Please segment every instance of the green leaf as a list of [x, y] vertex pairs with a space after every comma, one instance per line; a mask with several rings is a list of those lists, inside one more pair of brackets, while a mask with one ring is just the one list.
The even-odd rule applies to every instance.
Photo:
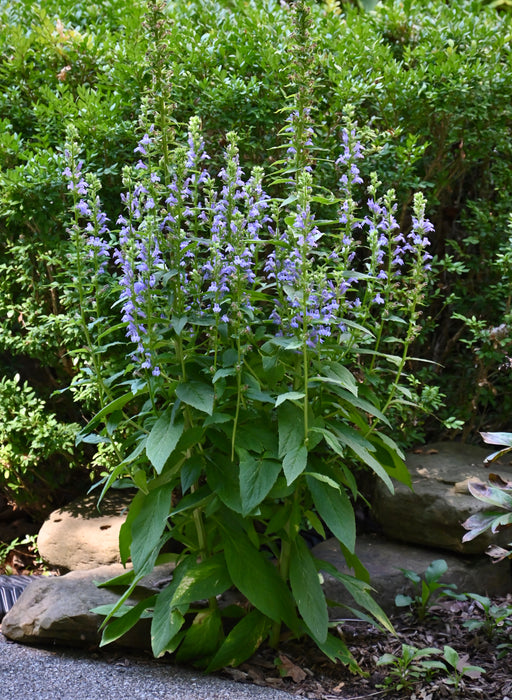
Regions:
[[[146, 574], [148, 572], [143, 572], [139, 574], [134, 573], [134, 577], [129, 586], [115, 603], [111, 605], [106, 617], [101, 626], [105, 626], [111, 618], [116, 616], [119, 611], [123, 609], [124, 604], [130, 597], [138, 584]], [[108, 587], [113, 586], [115, 579], [106, 582], [102, 582], [102, 587]]]
[[280, 462], [276, 460], [266, 459], [263, 456], [255, 457], [247, 451], [242, 449], [238, 449], [238, 453], [240, 458], [240, 493], [242, 509], [242, 515], [246, 516], [257, 506], [262, 502], [274, 485], [281, 470], [281, 466]]
[[176, 662], [181, 663], [191, 661], [195, 661], [194, 666], [205, 666], [208, 660], [216, 652], [223, 637], [222, 620], [221, 614], [218, 608], [204, 610], [197, 613], [190, 627], [187, 631], [176, 654]]
[[459, 656], [458, 652], [449, 645], [444, 645], [444, 653], [443, 655], [446, 660], [453, 668], [458, 670]]
[[250, 541], [242, 528], [233, 529], [221, 523], [224, 535], [224, 551], [230, 576], [235, 586], [255, 607], [276, 622], [283, 621], [292, 629], [296, 626], [296, 617], [292, 597], [276, 568]]
[[157, 597], [154, 595], [137, 603], [121, 616], [116, 618], [106, 626], [103, 630], [100, 646], [104, 646], [117, 640], [125, 634], [140, 620], [147, 608], [152, 607]]
[[130, 549], [132, 541], [132, 524], [140, 511], [143, 501], [147, 494], [139, 490], [133, 498], [128, 511], [127, 517], [120, 527], [119, 540], [120, 555], [123, 565], [126, 565], [130, 557]]
[[354, 511], [350, 501], [343, 487], [336, 489], [325, 483], [319, 480], [312, 475], [308, 475], [306, 478], [308, 486], [312, 496], [315, 507], [319, 515], [337, 539], [345, 545], [350, 552], [354, 553], [356, 536]]
[[255, 422], [245, 423], [240, 426], [237, 432], [237, 443], [236, 448], [238, 451], [240, 445], [245, 450], [249, 445], [252, 453], [264, 453], [267, 458], [279, 459], [278, 448], [278, 441], [275, 432], [275, 424], [263, 419], [263, 415], [258, 423]]
[[318, 562], [320, 568], [343, 583], [343, 584], [358, 605], [369, 612], [381, 626], [392, 634], [396, 633], [389, 619], [383, 610], [376, 602], [370, 594], [371, 588], [367, 583], [350, 575], [339, 572], [336, 567], [329, 563], [324, 561]]
[[212, 416], [214, 403], [214, 391], [212, 385], [192, 380], [177, 385], [176, 390], [176, 394], [182, 402]]
[[146, 570], [152, 560], [156, 559], [161, 543], [161, 538], [166, 526], [170, 510], [173, 487], [173, 483], [167, 483], [143, 495], [141, 506], [139, 511], [131, 526], [132, 540], [130, 551], [134, 568], [137, 573]]
[[171, 320], [171, 325], [175, 331], [176, 335], [180, 336], [188, 321], [188, 317], [185, 316], [179, 317], [172, 316], [174, 317]]
[[151, 643], [153, 655], [157, 658], [167, 651], [173, 650], [176, 646], [174, 641], [181, 629], [185, 621], [184, 615], [188, 608], [186, 605], [178, 608], [173, 607], [171, 603], [176, 590], [182, 579], [186, 574], [188, 569], [194, 562], [193, 557], [188, 557], [174, 570], [172, 582], [158, 594], [154, 609], [151, 627]]
[[316, 643], [322, 652], [334, 663], [340, 660], [343, 665], [347, 666], [352, 673], [360, 673], [360, 668], [345, 643], [341, 638], [328, 634], [327, 638], [323, 643], [321, 640], [315, 639]]
[[230, 457], [226, 455], [220, 455], [216, 461], [206, 461], [205, 468], [207, 482], [210, 488], [229, 509], [241, 514], [242, 510], [238, 465], [231, 461]]
[[173, 651], [177, 645], [173, 642], [185, 622], [185, 618], [182, 612], [178, 609], [162, 605], [158, 606], [158, 602], [162, 594], [158, 597], [153, 616], [151, 631], [151, 641], [152, 651], [155, 658], [159, 658], [167, 651]]
[[327, 475], [317, 472], [306, 472], [305, 475], [310, 476], [315, 479], [324, 483], [339, 491], [341, 487], [339, 482]]
[[341, 364], [334, 362], [322, 367], [322, 374], [310, 378], [310, 383], [321, 382], [338, 386], [349, 391], [352, 395], [357, 396], [358, 390], [358, 385], [356, 380], [350, 371]]
[[339, 438], [330, 431], [324, 428], [313, 427], [310, 428], [310, 432], [318, 433], [322, 436], [329, 447], [337, 454], [342, 457], [344, 457], [344, 451], [341, 445]]
[[374, 431], [371, 437], [371, 443], [375, 449], [373, 455], [377, 461], [381, 464], [389, 476], [412, 489], [412, 485], [410, 473], [404, 460], [404, 456], [400, 448], [389, 438], [378, 431]]
[[184, 430], [184, 422], [181, 420], [173, 423], [172, 409], [168, 409], [160, 416], [153, 426], [146, 443], [146, 453], [148, 458], [158, 474], [161, 473], [167, 461], [174, 450]]
[[187, 569], [176, 588], [170, 604], [175, 607], [205, 599], [213, 598], [225, 592], [232, 584], [227, 568], [225, 559], [223, 554], [219, 553], [207, 559], [197, 562], [192, 563]]
[[304, 419], [302, 410], [289, 401], [279, 406], [278, 413], [279, 456], [283, 457], [286, 453], [300, 447], [304, 442]]
[[252, 656], [268, 635], [271, 628], [271, 623], [269, 619], [258, 610], [252, 610], [233, 628], [216, 654], [206, 669], [207, 672], [212, 672], [220, 669], [226, 666], [238, 666]]
[[301, 392], [291, 391], [292, 392], [287, 392], [279, 395], [275, 402], [275, 407], [277, 407], [286, 401], [293, 401], [302, 399], [305, 397], [305, 393]]
[[236, 371], [235, 368], [221, 368], [216, 371], [213, 377], [212, 382], [214, 384], [221, 378], [223, 378], [236, 375]]
[[437, 582], [443, 574], [447, 571], [448, 567], [446, 561], [442, 559], [438, 559], [430, 563], [425, 572], [425, 581], [428, 583]]
[[135, 577], [135, 573], [133, 569], [131, 569], [121, 574], [106, 581], [99, 582], [95, 582], [96, 587], [102, 587], [129, 586], [133, 581]]
[[203, 470], [203, 460], [197, 455], [192, 455], [182, 466], [180, 472], [180, 476], [182, 493], [185, 494], [193, 484], [197, 482]]
[[386, 485], [390, 492], [394, 494], [394, 487], [390, 477], [384, 468], [369, 451], [374, 449], [373, 445], [368, 441], [355, 430], [343, 424], [338, 424], [333, 430], [342, 443], [346, 444], [359, 458], [362, 462], [376, 473]]
[[300, 445], [290, 450], [284, 455], [283, 462], [283, 469], [288, 486], [289, 485], [306, 470], [308, 454], [307, 448], [303, 445]]
[[348, 405], [359, 409], [379, 419], [386, 425], [390, 427], [389, 421], [383, 413], [371, 402], [358, 396], [353, 395], [344, 389], [337, 386], [338, 385], [333, 385], [332, 390], [336, 395], [345, 400]]
[[116, 411], [122, 408], [131, 400], [145, 392], [140, 391], [135, 394], [130, 392], [118, 397], [102, 408], [81, 431], [77, 434], [75, 442], [78, 446], [83, 440], [98, 424], [103, 418]]
[[398, 607], [408, 607], [412, 605], [414, 601], [413, 600], [410, 596], [405, 595], [401, 594], [397, 594], [395, 597], [395, 605]]
[[298, 536], [292, 542], [291, 547], [290, 570], [290, 585], [300, 614], [314, 637], [323, 643], [327, 641], [328, 627], [328, 614], [326, 601], [313, 558], [302, 537]]

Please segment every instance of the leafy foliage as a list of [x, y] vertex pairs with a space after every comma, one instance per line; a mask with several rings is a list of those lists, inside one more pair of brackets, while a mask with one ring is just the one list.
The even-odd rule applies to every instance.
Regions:
[[[390, 666], [391, 670], [385, 680], [384, 689], [398, 691], [412, 688], [419, 681], [430, 678], [434, 673], [445, 672], [443, 683], [454, 687], [455, 692], [459, 689], [464, 680], [478, 678], [486, 671], [480, 667], [467, 664], [468, 658], [465, 654], [461, 656], [453, 647], [446, 644], [442, 650], [433, 647], [419, 648], [402, 643], [402, 652], [400, 656], [388, 653], [379, 658], [378, 665]], [[431, 658], [434, 656], [442, 658]]]
[[[467, 531], [463, 538], [463, 542], [471, 540], [489, 529], [493, 534], [504, 528], [508, 528], [512, 523], [512, 484], [495, 474], [489, 474], [490, 485], [477, 481], [470, 481], [467, 486], [471, 494], [481, 502], [495, 507], [491, 510], [482, 510], [470, 516], [462, 525]], [[495, 461], [512, 450], [512, 433], [482, 433], [483, 441], [495, 445], [504, 446], [504, 448], [494, 453], [487, 458], [487, 462]], [[493, 546], [487, 552], [496, 562], [510, 556], [512, 552], [501, 547]]]
[[417, 594], [413, 596], [400, 594], [395, 597], [395, 604], [399, 607], [408, 607], [412, 608], [420, 621], [423, 621], [433, 605], [438, 598], [444, 596], [449, 596], [461, 600], [466, 599], [464, 594], [458, 595], [453, 592], [456, 588], [455, 584], [443, 583], [440, 579], [446, 572], [448, 567], [444, 559], [434, 560], [427, 568], [423, 578], [413, 571], [406, 569], [401, 569], [405, 577], [414, 584], [417, 590]]
[[[76, 459], [74, 440], [78, 425], [60, 423], [53, 414], [46, 412], [44, 403], [26, 383], [21, 386], [18, 374], [11, 380], [4, 377], [0, 382], [0, 487], [12, 500], [38, 516], [45, 515], [52, 503], [53, 495], [66, 484], [69, 478], [68, 468], [75, 465]], [[53, 468], [47, 469], [50, 462]]]

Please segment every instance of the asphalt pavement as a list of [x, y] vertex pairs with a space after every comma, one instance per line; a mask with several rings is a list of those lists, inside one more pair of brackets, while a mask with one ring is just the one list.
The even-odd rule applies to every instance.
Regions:
[[107, 654], [57, 646], [35, 647], [12, 642], [0, 634], [0, 669], [1, 697], [19, 697], [37, 700], [291, 700], [292, 695], [270, 688], [240, 683], [174, 666], [148, 657], [117, 654]]

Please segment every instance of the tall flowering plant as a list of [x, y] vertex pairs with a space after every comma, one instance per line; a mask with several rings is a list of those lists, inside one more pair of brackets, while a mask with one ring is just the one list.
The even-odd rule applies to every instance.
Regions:
[[[117, 583], [126, 583], [126, 592], [105, 617], [103, 644], [119, 638], [143, 616], [150, 616], [153, 654], [174, 652], [178, 661], [192, 660], [210, 670], [242, 662], [265, 640], [277, 646], [283, 625], [296, 636], [309, 635], [328, 657], [356, 666], [341, 638], [330, 632], [327, 603], [321, 585], [321, 571], [338, 578], [354, 597], [356, 605], [389, 629], [391, 623], [370, 596], [367, 574], [355, 555], [356, 530], [353, 503], [358, 494], [356, 464], [371, 470], [393, 490], [391, 478], [409, 480], [400, 450], [389, 435], [387, 412], [401, 396], [400, 380], [414, 336], [430, 257], [423, 197], [415, 198], [411, 231], [400, 233], [394, 217], [393, 192], [380, 195], [374, 179], [362, 204], [362, 181], [358, 164], [364, 153], [353, 123], [342, 132], [339, 159], [340, 192], [319, 196], [314, 187], [314, 170], [306, 154], [313, 132], [305, 108], [291, 115], [284, 132], [289, 142], [279, 178], [289, 192], [281, 199], [268, 195], [262, 168], [245, 173], [240, 165], [236, 134], [227, 134], [225, 167], [212, 173], [197, 117], [190, 121], [187, 144], [163, 158], [158, 130], [147, 127], [136, 149], [135, 164], [124, 171], [124, 209], [113, 228], [102, 214], [97, 180], [83, 174], [76, 141], [71, 129], [65, 171], [73, 203], [72, 238], [76, 273], [74, 283], [89, 358], [75, 384], [93, 386], [102, 407], [78, 438], [107, 445], [116, 456], [115, 466], [103, 481], [103, 492], [120, 480], [137, 488], [120, 536], [121, 559], [134, 565]], [[125, 607], [135, 586], [157, 563], [173, 561], [173, 577], [163, 590], [132, 607]], [[356, 577], [342, 573], [309, 550], [306, 532], [335, 536]], [[320, 204], [336, 213], [328, 223], [317, 221], [314, 208]], [[227, 606], [222, 595], [234, 587], [246, 603]]]

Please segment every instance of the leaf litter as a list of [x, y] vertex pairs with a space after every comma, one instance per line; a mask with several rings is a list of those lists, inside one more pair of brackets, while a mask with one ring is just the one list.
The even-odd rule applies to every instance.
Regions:
[[[346, 620], [336, 628], [361, 668], [362, 675], [353, 675], [344, 665], [331, 663], [310, 641], [289, 640], [282, 643], [278, 652], [268, 648], [261, 649], [247, 662], [236, 669], [224, 668], [221, 674], [238, 682], [264, 685], [287, 692], [292, 696], [318, 700], [360, 700], [374, 698], [425, 700], [443, 700], [447, 698], [458, 698], [466, 700], [512, 700], [512, 676], [509, 663], [512, 653], [512, 619], [509, 626], [497, 627], [491, 637], [485, 635], [482, 630], [467, 629], [463, 624], [469, 620], [484, 620], [484, 614], [473, 600], [460, 601], [445, 600], [432, 607], [426, 619], [420, 623], [409, 613], [401, 611], [391, 617], [396, 633], [396, 637], [361, 620]], [[385, 654], [400, 656], [402, 643], [421, 649], [432, 646], [442, 650], [446, 645], [453, 647], [465, 664], [485, 668], [485, 674], [467, 673], [456, 688], [448, 683], [448, 674], [441, 671], [429, 678], [425, 677], [400, 690], [383, 688], [390, 666], [377, 666], [378, 659]], [[492, 603], [501, 606], [512, 605], [512, 594], [506, 597], [492, 598]], [[509, 643], [510, 649], [501, 647]]]

